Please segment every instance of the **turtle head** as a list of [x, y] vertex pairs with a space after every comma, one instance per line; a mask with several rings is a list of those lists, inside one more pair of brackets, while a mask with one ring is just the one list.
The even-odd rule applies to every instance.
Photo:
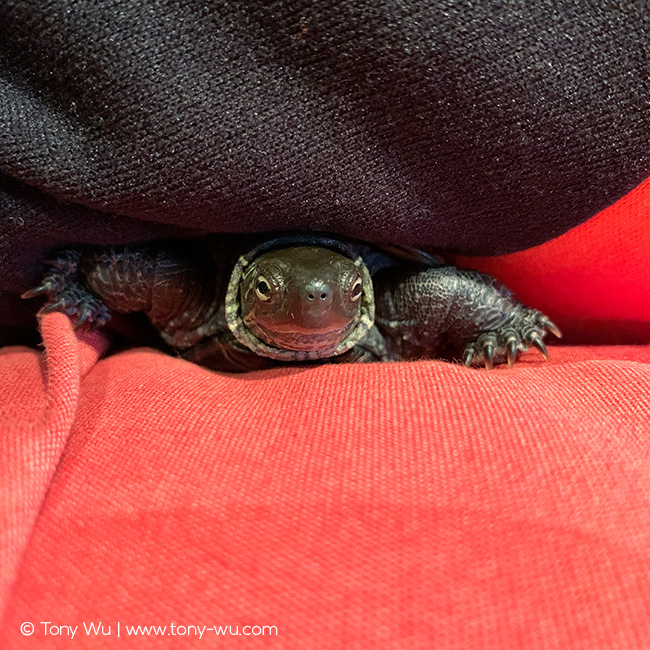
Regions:
[[368, 290], [365, 274], [359, 263], [331, 249], [315, 246], [297, 246], [273, 250], [261, 255], [248, 266], [241, 277], [240, 294], [241, 318], [245, 327], [255, 338], [269, 346], [285, 350], [315, 352], [336, 349], [353, 331], [361, 321], [364, 292]]

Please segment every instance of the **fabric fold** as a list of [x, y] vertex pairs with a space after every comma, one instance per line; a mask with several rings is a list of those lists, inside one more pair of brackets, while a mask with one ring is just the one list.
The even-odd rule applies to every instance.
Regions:
[[65, 315], [56, 313], [43, 317], [41, 324], [45, 352], [23, 347], [9, 347], [0, 349], [0, 386], [4, 387], [0, 401], [0, 613], [4, 608], [33, 528], [70, 434], [78, 404], [81, 379], [91, 368], [106, 348], [106, 339], [102, 333], [75, 336], [70, 321]]

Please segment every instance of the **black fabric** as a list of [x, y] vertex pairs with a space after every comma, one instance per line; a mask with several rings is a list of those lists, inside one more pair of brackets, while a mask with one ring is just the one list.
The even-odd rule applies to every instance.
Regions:
[[650, 174], [648, 65], [650, 11], [647, 2], [455, 1], [354, 0], [221, 2], [178, 0], [4, 0], [0, 5], [0, 304], [0, 326], [32, 323], [28, 309], [14, 298], [38, 279], [40, 257], [48, 248], [66, 242], [112, 243], [175, 235], [189, 228], [211, 232], [306, 228], [337, 232], [358, 238], [475, 254], [498, 254], [530, 247], [568, 230], [618, 199]]

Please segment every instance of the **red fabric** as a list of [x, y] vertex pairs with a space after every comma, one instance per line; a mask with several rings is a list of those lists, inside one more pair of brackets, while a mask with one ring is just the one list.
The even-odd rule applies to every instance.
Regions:
[[0, 349], [0, 385], [3, 389], [0, 399], [0, 431], [1, 435], [0, 478], [0, 609], [4, 604], [26, 544], [68, 438], [77, 409], [81, 378], [96, 361], [105, 348], [104, 342], [99, 334], [90, 335], [79, 341], [71, 333], [66, 317], [52, 319], [44, 319], [43, 334], [48, 343], [47, 367], [40, 354], [31, 349], [7, 347]]
[[[2, 593], [5, 610], [0, 646], [8, 648], [200, 647], [373, 648], [589, 648], [642, 647], [650, 637], [650, 347], [552, 348], [550, 365], [531, 352], [512, 370], [479, 371], [441, 362], [289, 368], [237, 376], [217, 374], [145, 348], [121, 353], [93, 364], [103, 344], [100, 337], [77, 344], [66, 317], [54, 313], [43, 320], [47, 366], [33, 349], [8, 349], [0, 357], [2, 428], [0, 463]], [[190, 625], [277, 625], [277, 634], [244, 639], [205, 632], [201, 642], [194, 636], [128, 637], [125, 625], [169, 625]], [[46, 635], [41, 621], [78, 627], [76, 638]], [[112, 639], [84, 634], [82, 622], [111, 625]], [[23, 621], [36, 624], [33, 637], [20, 634]]]
[[587, 342], [650, 342], [650, 214], [650, 177], [645, 182], [593, 218], [563, 235], [540, 246], [517, 253], [498, 257], [455, 257], [456, 263], [494, 275], [514, 291], [521, 300], [549, 314], [562, 328], [568, 340]]

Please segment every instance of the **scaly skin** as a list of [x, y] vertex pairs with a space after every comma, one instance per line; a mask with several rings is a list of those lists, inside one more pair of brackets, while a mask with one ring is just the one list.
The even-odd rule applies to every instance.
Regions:
[[378, 327], [387, 342], [391, 355], [397, 359], [431, 358], [447, 349], [461, 353], [466, 366], [481, 361], [490, 369], [496, 361], [507, 360], [509, 367], [513, 364], [518, 353], [533, 345], [548, 359], [543, 339], [546, 332], [551, 331], [561, 337], [559, 330], [547, 317], [515, 300], [510, 291], [490, 276], [469, 270], [460, 270], [454, 267], [440, 267], [416, 272], [399, 272], [382, 271], [374, 278]]
[[[323, 239], [323, 247], [313, 235], [303, 246], [298, 236], [294, 244], [242, 257], [234, 246], [212, 240], [193, 240], [112, 247], [83, 247], [67, 249], [55, 255], [41, 285], [24, 296], [47, 295], [47, 303], [40, 312], [62, 311], [75, 319], [77, 328], [101, 327], [109, 320], [111, 312], [145, 312], [165, 342], [190, 361], [218, 370], [237, 371], [265, 368], [283, 361], [292, 362], [319, 359], [356, 362], [432, 358], [450, 351], [467, 364], [482, 363], [489, 369], [496, 362], [507, 361], [511, 367], [518, 353], [534, 345], [548, 359], [543, 339], [548, 330], [559, 336], [559, 330], [545, 315], [516, 301], [510, 291], [488, 275], [416, 259], [402, 259], [365, 245]], [[363, 262], [369, 264], [372, 280]]]

